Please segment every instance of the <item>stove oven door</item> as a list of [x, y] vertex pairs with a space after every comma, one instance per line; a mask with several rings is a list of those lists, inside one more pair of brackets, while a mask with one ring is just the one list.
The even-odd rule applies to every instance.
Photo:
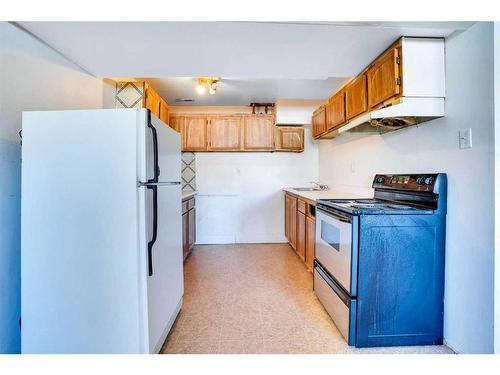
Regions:
[[316, 244], [315, 255], [316, 259], [322, 266], [345, 291], [351, 296], [357, 296], [357, 245], [358, 217], [331, 210], [327, 211], [320, 208], [316, 214]]

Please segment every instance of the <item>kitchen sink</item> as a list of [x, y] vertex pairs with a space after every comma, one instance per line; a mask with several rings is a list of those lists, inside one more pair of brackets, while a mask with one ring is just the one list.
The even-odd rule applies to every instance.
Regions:
[[298, 191], [320, 191], [322, 190], [318, 188], [308, 187], [294, 187], [291, 189]]

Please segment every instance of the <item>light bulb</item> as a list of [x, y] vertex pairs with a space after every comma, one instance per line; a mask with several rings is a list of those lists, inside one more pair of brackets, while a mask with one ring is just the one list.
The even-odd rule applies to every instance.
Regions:
[[209, 93], [210, 95], [214, 95], [216, 92], [217, 86], [217, 82], [212, 82], [209, 86]]
[[197, 93], [201, 95], [205, 94], [206, 92], [206, 87], [203, 83], [199, 82], [196, 88]]

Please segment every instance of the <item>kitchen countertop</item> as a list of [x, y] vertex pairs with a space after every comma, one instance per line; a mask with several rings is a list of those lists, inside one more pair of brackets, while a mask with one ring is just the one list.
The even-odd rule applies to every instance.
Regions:
[[316, 201], [319, 199], [350, 199], [373, 198], [373, 190], [370, 188], [354, 188], [346, 187], [344, 188], [333, 188], [329, 190], [321, 191], [298, 191], [291, 188], [283, 188], [283, 191], [287, 192], [308, 200], [312, 201]]
[[197, 191], [183, 191], [181, 195], [182, 197], [182, 201], [184, 201], [193, 197], [197, 194]]

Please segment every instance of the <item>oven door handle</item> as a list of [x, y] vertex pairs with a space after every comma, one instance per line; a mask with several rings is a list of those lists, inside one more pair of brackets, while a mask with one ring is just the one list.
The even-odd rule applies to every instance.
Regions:
[[351, 219], [349, 218], [344, 217], [340, 216], [336, 216], [335, 214], [335, 218], [342, 222], [349, 223], [351, 223]]
[[327, 216], [333, 217], [334, 218], [342, 222], [347, 223], [352, 223], [352, 217], [348, 215], [343, 215], [339, 213], [328, 210], [322, 207], [319, 208], [320, 212], [321, 212]]

